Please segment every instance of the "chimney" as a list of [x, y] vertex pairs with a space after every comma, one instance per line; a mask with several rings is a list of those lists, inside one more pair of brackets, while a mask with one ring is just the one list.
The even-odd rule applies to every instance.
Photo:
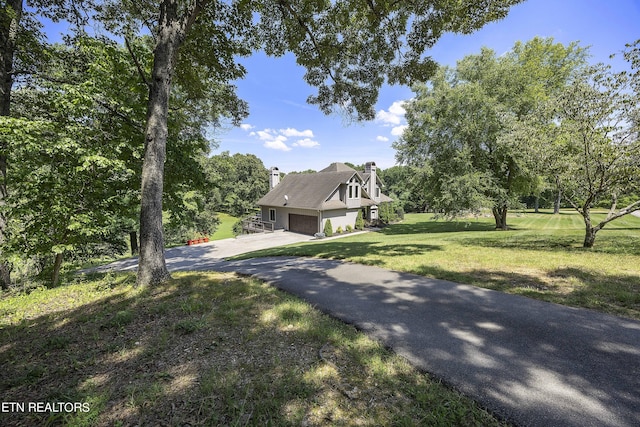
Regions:
[[370, 174], [369, 183], [367, 187], [367, 191], [371, 199], [375, 201], [380, 200], [376, 193], [377, 179], [377, 172], [376, 174], [377, 168], [375, 162], [367, 162], [365, 165], [365, 173]]
[[280, 173], [278, 168], [273, 166], [270, 170], [270, 176], [269, 181], [270, 185], [270, 189], [272, 189], [279, 184], [280, 180]]

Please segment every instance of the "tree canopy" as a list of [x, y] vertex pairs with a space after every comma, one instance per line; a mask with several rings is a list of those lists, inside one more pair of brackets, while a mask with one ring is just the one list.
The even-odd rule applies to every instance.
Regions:
[[477, 212], [484, 208], [491, 208], [498, 229], [507, 229], [507, 210], [519, 204], [518, 196], [531, 191], [537, 181], [535, 169], [520, 138], [515, 137], [520, 123], [525, 122], [538, 105], [562, 88], [584, 59], [584, 50], [573, 44], [566, 47], [549, 39], [535, 38], [527, 43], [518, 42], [510, 52], [499, 57], [492, 50], [484, 48], [479, 54], [468, 56], [459, 61], [455, 69], [441, 67], [431, 81], [415, 85], [416, 97], [405, 104], [408, 127], [395, 145], [398, 161], [418, 167], [428, 164], [431, 169], [431, 176], [426, 182], [431, 208], [448, 216]]

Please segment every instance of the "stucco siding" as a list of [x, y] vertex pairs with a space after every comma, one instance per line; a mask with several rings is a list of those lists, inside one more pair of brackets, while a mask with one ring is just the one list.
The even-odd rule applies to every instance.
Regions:
[[332, 227], [334, 232], [336, 231], [338, 227], [342, 227], [342, 231], [346, 231], [347, 224], [348, 225], [355, 229], [355, 223], [359, 209], [342, 209], [336, 210], [326, 211], [322, 212], [322, 226], [321, 230], [323, 230], [327, 219], [331, 220]]

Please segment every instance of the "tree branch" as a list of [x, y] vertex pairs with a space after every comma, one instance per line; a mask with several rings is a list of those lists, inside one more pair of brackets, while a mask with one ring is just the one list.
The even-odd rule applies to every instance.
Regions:
[[126, 38], [125, 36], [125, 45], [130, 55], [133, 60], [137, 70], [142, 80], [149, 89], [151, 85], [146, 76], [135, 54], [132, 49], [127, 36]]

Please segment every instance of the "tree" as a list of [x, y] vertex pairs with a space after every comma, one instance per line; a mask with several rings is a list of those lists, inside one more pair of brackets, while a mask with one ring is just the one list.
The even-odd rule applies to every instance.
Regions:
[[[115, 46], [80, 37], [70, 46], [54, 46], [46, 50], [47, 63], [40, 64], [40, 71], [14, 92], [14, 117], [3, 119], [0, 125], [0, 141], [7, 147], [12, 190], [7, 200], [11, 213], [12, 234], [7, 247], [15, 253], [43, 258], [54, 254], [51, 283], [57, 283], [64, 255], [79, 250], [87, 251], [87, 245], [122, 246], [122, 217], [134, 200], [129, 189], [136, 188], [137, 166], [135, 140], [139, 134], [131, 122], [135, 122], [135, 102], [128, 102], [135, 98], [135, 87], [127, 87], [126, 73], [120, 76], [117, 87], [109, 71], [121, 65]], [[126, 103], [131, 116], [125, 122], [117, 114], [124, 115], [117, 106]]]
[[205, 193], [211, 207], [219, 211], [238, 217], [245, 215], [253, 210], [257, 201], [269, 191], [268, 171], [261, 160], [253, 154], [238, 154], [230, 155], [228, 150], [218, 155], [213, 156], [205, 161], [205, 167], [208, 183], [208, 188]]
[[[199, 80], [207, 76], [223, 83], [243, 76], [245, 70], [235, 62], [236, 55], [248, 55], [253, 50], [262, 48], [270, 55], [279, 56], [287, 52], [295, 53], [298, 63], [306, 68], [305, 80], [319, 91], [307, 100], [327, 113], [334, 111], [336, 106], [359, 119], [371, 119], [379, 88], [386, 81], [391, 84], [405, 84], [428, 78], [436, 68], [433, 59], [421, 55], [447, 31], [469, 33], [490, 21], [502, 18], [518, 0], [507, 0], [487, 2], [467, 1], [447, 1], [439, 3], [347, 0], [328, 2], [309, 1], [291, 2], [287, 0], [269, 1], [164, 0], [157, 11], [146, 3], [132, 2], [107, 2], [103, 4], [101, 17], [111, 30], [126, 35], [146, 25], [155, 38], [154, 59], [149, 94], [141, 191], [141, 242], [138, 284], [155, 284], [170, 277], [164, 259], [162, 227], [163, 164], [166, 156], [168, 129], [166, 123], [173, 77]], [[243, 115], [232, 115], [237, 122]]]
[[[7, 0], [0, 3], [0, 118], [10, 117], [12, 98], [12, 91], [14, 83], [21, 78], [25, 78], [34, 73], [43, 58], [41, 24], [35, 17], [35, 12], [25, 10], [23, 0]], [[9, 146], [5, 143], [0, 143], [0, 288], [7, 288], [11, 282], [11, 265], [4, 256], [3, 249], [5, 245], [8, 222], [10, 218], [10, 212], [6, 201], [10, 192], [7, 171], [9, 164]], [[64, 0], [34, 0], [32, 6], [49, 16], [52, 7], [58, 17], [67, 16], [75, 16], [74, 22], [78, 25], [83, 19], [78, 15], [74, 4], [69, 4]]]
[[[124, 233], [137, 229], [136, 207], [139, 203], [139, 190], [142, 149], [142, 133], [146, 111], [147, 87], [140, 80], [139, 72], [150, 68], [152, 50], [149, 38], [130, 38], [126, 47], [110, 41], [82, 36], [68, 39], [68, 45], [56, 45], [47, 49], [48, 63], [26, 84], [14, 91], [14, 118], [3, 121], [0, 127], [0, 141], [9, 147], [11, 182], [16, 193], [8, 199], [15, 231], [11, 244], [14, 253], [40, 257], [55, 254], [52, 282], [56, 282], [63, 257], [67, 255], [117, 249], [121, 251]], [[210, 106], [210, 100], [187, 98], [180, 85], [175, 85], [174, 104], [179, 108], [169, 114], [168, 125], [171, 130], [171, 156], [166, 165], [165, 207], [174, 225], [197, 221], [184, 204], [190, 194], [206, 187], [201, 159], [210, 147], [202, 132], [203, 124], [200, 111]], [[133, 51], [137, 61], [130, 59]]]
[[[602, 64], [586, 67], [559, 95], [548, 103], [552, 115], [545, 133], [537, 135], [541, 141], [546, 141], [545, 148], [541, 149], [541, 160], [552, 165], [564, 198], [583, 216], [585, 228], [584, 248], [593, 248], [597, 232], [610, 222], [640, 208], [640, 199], [631, 199], [625, 207], [619, 209], [617, 204], [621, 196], [631, 196], [640, 187], [640, 142], [638, 138], [640, 126], [640, 107], [638, 103], [640, 96], [640, 76], [638, 72], [640, 39], [628, 48], [624, 56], [631, 62], [632, 72], [613, 72], [610, 67]], [[605, 218], [594, 225], [590, 209], [604, 200], [610, 200], [609, 210]]]
[[498, 57], [489, 49], [483, 48], [480, 54], [467, 56], [458, 62], [456, 69], [441, 68], [428, 84], [416, 85], [416, 97], [406, 104], [408, 127], [395, 145], [398, 160], [416, 167], [427, 165], [432, 169], [427, 186], [432, 208], [448, 216], [454, 216], [467, 212], [477, 212], [488, 206], [492, 211], [497, 229], [508, 230], [507, 215], [509, 208], [519, 205], [519, 195], [531, 193], [538, 181], [527, 153], [526, 145], [516, 134], [521, 131], [521, 124], [535, 109], [538, 103], [549, 97], [563, 86], [575, 68], [584, 59], [584, 52], [574, 44], [565, 47], [548, 39], [536, 38], [524, 44], [518, 42], [508, 54]]

